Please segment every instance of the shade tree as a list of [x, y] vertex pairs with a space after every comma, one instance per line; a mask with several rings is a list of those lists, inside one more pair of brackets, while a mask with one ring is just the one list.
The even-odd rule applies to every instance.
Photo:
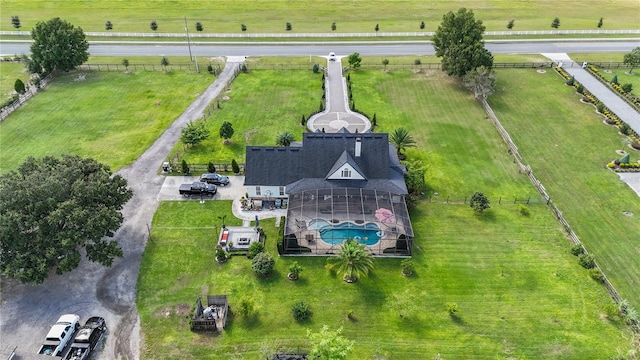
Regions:
[[436, 51], [436, 56], [441, 58], [442, 66], [442, 70], [449, 75], [462, 77], [468, 72], [481, 66], [491, 68], [493, 64], [493, 55], [484, 47], [483, 34], [485, 27], [481, 20], [476, 20], [473, 11], [465, 8], [461, 8], [456, 13], [450, 12], [444, 15], [441, 23], [438, 27], [432, 39], [434, 47]]
[[31, 34], [33, 42], [30, 48], [31, 52], [31, 58], [28, 64], [29, 70], [33, 73], [41, 74], [45, 73], [47, 74], [55, 70], [65, 71], [70, 71], [88, 60], [89, 55], [88, 51], [89, 45], [81, 28], [75, 27], [71, 24], [59, 18], [54, 18], [47, 21], [37, 23]]
[[123, 252], [116, 241], [110, 239], [123, 222], [122, 207], [132, 196], [132, 192], [127, 186], [127, 181], [119, 175], [113, 175], [109, 167], [89, 158], [67, 155], [60, 157], [29, 158], [15, 170], [0, 176], [0, 263], [0, 273], [24, 283], [38, 284], [43, 282], [52, 270], [61, 275], [78, 267], [83, 253], [90, 260], [110, 267], [115, 258], [123, 256]]

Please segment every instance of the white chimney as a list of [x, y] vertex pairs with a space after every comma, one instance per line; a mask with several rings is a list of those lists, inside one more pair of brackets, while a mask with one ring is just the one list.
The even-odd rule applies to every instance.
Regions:
[[360, 157], [361, 153], [361, 138], [356, 138], [355, 149], [355, 155], [356, 157]]

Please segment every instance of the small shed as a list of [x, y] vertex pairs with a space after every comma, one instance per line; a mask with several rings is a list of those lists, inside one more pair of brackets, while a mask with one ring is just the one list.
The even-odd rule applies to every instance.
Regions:
[[228, 300], [226, 295], [208, 295], [206, 306], [202, 305], [201, 297], [198, 297], [191, 325], [191, 331], [222, 331], [226, 325], [226, 323], [229, 312]]

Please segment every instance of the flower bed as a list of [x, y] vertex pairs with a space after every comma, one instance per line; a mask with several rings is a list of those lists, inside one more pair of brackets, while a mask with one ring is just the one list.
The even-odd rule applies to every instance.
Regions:
[[[555, 71], [565, 79], [567, 85], [575, 87], [577, 92], [582, 95], [582, 101], [593, 104], [598, 109], [602, 109], [601, 114], [606, 117], [607, 123], [614, 124], [620, 129], [624, 127], [629, 128], [627, 124], [622, 121], [618, 116], [609, 109], [596, 97], [583, 87], [575, 80], [571, 81], [572, 76], [570, 75], [560, 67], [554, 66]], [[621, 164], [615, 164], [614, 162], [610, 162], [607, 166], [611, 169], [617, 172], [640, 172], [640, 164], [633, 163]], [[640, 150], [640, 135], [632, 129], [628, 129], [628, 133], [627, 136], [632, 140], [631, 147], [637, 150]]]
[[620, 85], [611, 83], [604, 75], [602, 75], [597, 67], [593, 65], [588, 65], [586, 69], [590, 74], [599, 79], [609, 87], [613, 89], [617, 92], [623, 97], [630, 101], [637, 109], [640, 109], [640, 99], [632, 94], [625, 92]]

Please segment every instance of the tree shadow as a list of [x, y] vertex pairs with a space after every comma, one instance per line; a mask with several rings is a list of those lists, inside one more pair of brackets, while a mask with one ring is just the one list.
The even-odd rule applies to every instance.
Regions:
[[477, 218], [482, 221], [489, 222], [496, 222], [496, 217], [495, 212], [488, 210], [486, 210], [480, 213], [476, 213]]
[[449, 313], [450, 317], [454, 323], [461, 326], [466, 324], [462, 318], [456, 314], [454, 313]]

